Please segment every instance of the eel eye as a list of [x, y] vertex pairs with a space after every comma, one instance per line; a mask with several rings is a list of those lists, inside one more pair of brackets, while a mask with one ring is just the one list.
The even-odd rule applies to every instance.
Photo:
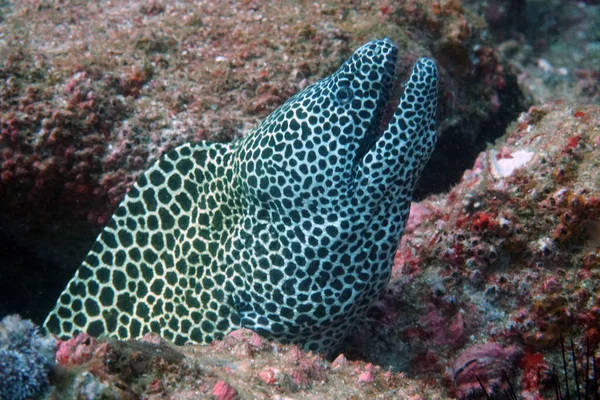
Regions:
[[351, 88], [347, 86], [343, 86], [337, 91], [336, 96], [337, 101], [342, 105], [346, 104], [352, 100], [354, 96], [354, 92]]

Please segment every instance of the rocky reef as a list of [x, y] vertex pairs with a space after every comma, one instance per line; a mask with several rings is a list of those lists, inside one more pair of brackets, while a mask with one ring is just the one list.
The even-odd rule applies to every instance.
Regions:
[[502, 398], [510, 383], [523, 399], [555, 398], [556, 371], [562, 371], [563, 339], [571, 362], [570, 339], [581, 383], [587, 362], [600, 365], [600, 70], [596, 31], [600, 21], [597, 2], [523, 0], [475, 2], [418, 0], [354, 2], [152, 1], [91, 2], [38, 0], [0, 4], [0, 316], [17, 312], [40, 324], [98, 233], [137, 176], [164, 152], [184, 142], [201, 140], [228, 141], [238, 138], [294, 93], [335, 70], [357, 46], [375, 37], [389, 36], [400, 48], [395, 98], [412, 63], [422, 55], [436, 58], [441, 72], [439, 146], [422, 177], [388, 287], [334, 360], [269, 341], [242, 329], [211, 345], [175, 347], [151, 335], [138, 342], [121, 342], [82, 335], [57, 343], [56, 358], [43, 365], [49, 386], [41, 379], [35, 389], [47, 388], [48, 398], [194, 399], [199, 398], [346, 398], [459, 399]]

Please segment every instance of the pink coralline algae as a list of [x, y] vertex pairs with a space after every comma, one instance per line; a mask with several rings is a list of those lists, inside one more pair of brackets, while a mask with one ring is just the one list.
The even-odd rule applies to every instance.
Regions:
[[[258, 376], [265, 384], [286, 387], [295, 391], [309, 388], [317, 382], [321, 381], [323, 378], [324, 361], [320, 355], [312, 354], [307, 354], [301, 351], [299, 347], [290, 344], [285, 351], [281, 352], [280, 357], [283, 366], [276, 367], [267, 365], [258, 372]], [[223, 342], [219, 342], [216, 346], [234, 346], [235, 349], [243, 349], [242, 354], [246, 356], [251, 356], [261, 350], [272, 348], [271, 344], [254, 332], [244, 329], [231, 332]]]
[[217, 400], [235, 400], [237, 397], [237, 392], [233, 388], [223, 381], [218, 381], [215, 385], [212, 391], [212, 395], [216, 397]]
[[371, 362], [364, 367], [364, 368], [362, 372], [360, 372], [358, 378], [359, 382], [364, 383], [370, 383], [374, 382], [375, 378], [374, 377], [375, 373], [381, 370], [381, 367], [378, 366], [374, 366]]
[[95, 357], [101, 357], [107, 353], [108, 347], [107, 343], [98, 343], [96, 339], [86, 334], [80, 333], [80, 334], [66, 341], [59, 341], [57, 348], [56, 360], [59, 365], [66, 366], [80, 365], [89, 361]]
[[432, 341], [438, 345], [446, 347], [459, 347], [463, 345], [467, 339], [468, 328], [465, 325], [465, 319], [460, 311], [450, 318], [439, 309], [435, 309], [419, 319], [419, 325], [423, 327], [423, 333], [427, 335]]

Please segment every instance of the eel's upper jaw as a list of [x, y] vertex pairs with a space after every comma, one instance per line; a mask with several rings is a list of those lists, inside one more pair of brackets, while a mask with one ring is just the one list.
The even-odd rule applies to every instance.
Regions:
[[375, 110], [372, 115], [370, 127], [361, 141], [354, 161], [359, 162], [364, 156], [373, 146], [387, 126], [395, 108], [396, 102], [391, 100], [391, 96], [393, 91], [397, 72], [397, 67], [398, 49], [388, 37], [381, 40], [391, 46], [391, 50], [384, 61], [383, 65], [385, 72], [381, 83], [381, 94]]

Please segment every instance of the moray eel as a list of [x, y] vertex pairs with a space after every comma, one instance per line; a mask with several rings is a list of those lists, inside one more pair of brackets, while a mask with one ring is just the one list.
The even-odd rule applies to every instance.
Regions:
[[60, 337], [69, 337], [81, 331], [94, 336], [108, 335], [123, 339], [138, 338], [151, 331], [178, 344], [211, 342], [240, 327], [249, 328], [270, 339], [300, 344], [306, 349], [330, 354], [388, 283], [395, 252], [408, 216], [412, 192], [420, 172], [434, 149], [438, 84], [438, 72], [434, 61], [423, 57], [416, 62], [399, 103], [386, 127], [381, 122], [391, 95], [398, 50], [389, 39], [374, 40], [360, 47], [335, 73], [293, 96], [241, 140], [227, 144], [184, 144], [167, 153], [140, 176], [105, 227], [45, 321], [45, 328]]

